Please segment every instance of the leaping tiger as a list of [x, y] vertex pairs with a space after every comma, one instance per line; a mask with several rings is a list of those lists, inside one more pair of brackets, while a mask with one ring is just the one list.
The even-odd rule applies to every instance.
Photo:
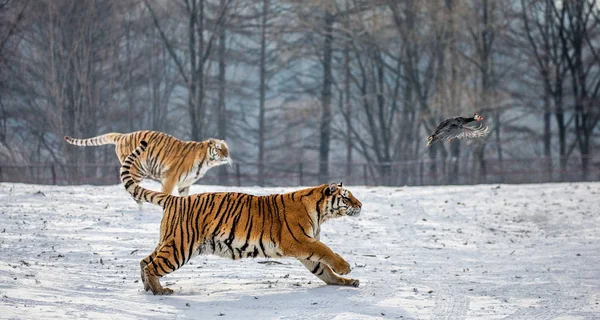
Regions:
[[155, 295], [172, 294], [173, 290], [161, 286], [159, 279], [181, 267], [193, 257], [200, 254], [213, 254], [234, 259], [250, 257], [295, 257], [311, 272], [326, 283], [331, 285], [358, 286], [359, 280], [339, 277], [350, 272], [350, 264], [319, 240], [321, 224], [329, 219], [344, 216], [359, 216], [362, 204], [352, 194], [340, 184], [323, 185], [290, 193], [261, 196], [231, 192], [206, 193], [180, 197], [148, 190], [140, 186], [131, 176], [131, 172], [139, 170], [136, 158], [145, 152], [147, 145], [145, 141], [141, 141], [139, 146], [124, 162], [121, 168], [121, 179], [126, 189], [137, 200], [149, 202], [163, 207], [163, 217], [161, 222], [159, 243], [154, 251], [140, 262], [142, 280], [146, 291], [151, 290]]
[[138, 131], [126, 134], [116, 133], [110, 133], [86, 139], [77, 139], [67, 136], [63, 137], [68, 143], [80, 146], [97, 146], [109, 144], [114, 144], [117, 156], [122, 165], [125, 160], [143, 140], [151, 141], [147, 152], [139, 158], [141, 166], [135, 168], [131, 173], [132, 177], [137, 183], [147, 176], [162, 183], [162, 192], [171, 194], [176, 186], [180, 195], [188, 195], [190, 186], [202, 177], [210, 168], [231, 162], [228, 145], [224, 140], [210, 139], [201, 142], [189, 141], [182, 141], [165, 133], [153, 131]]

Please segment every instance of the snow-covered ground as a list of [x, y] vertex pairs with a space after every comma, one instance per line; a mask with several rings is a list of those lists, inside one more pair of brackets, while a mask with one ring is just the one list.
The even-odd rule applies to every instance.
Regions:
[[[454, 186], [444, 187], [348, 187], [363, 204], [362, 215], [329, 221], [322, 227], [322, 241], [349, 261], [354, 268], [349, 276], [361, 280], [360, 288], [326, 286], [294, 259], [250, 259], [234, 261], [212, 256], [201, 256], [161, 281], [175, 290], [173, 296], [155, 296], [143, 290], [139, 277], [139, 261], [153, 249], [156, 243], [161, 211], [148, 203], [141, 210], [121, 186], [97, 187], [93, 186], [61, 187], [2, 183], [0, 187], [0, 318], [58, 319], [128, 319], [145, 318], [170, 319], [412, 319], [600, 319], [600, 182], [567, 184]], [[286, 192], [290, 188], [242, 188], [201, 186], [192, 186], [192, 193], [211, 191], [240, 191], [258, 194]], [[145, 184], [156, 191], [158, 184]]]

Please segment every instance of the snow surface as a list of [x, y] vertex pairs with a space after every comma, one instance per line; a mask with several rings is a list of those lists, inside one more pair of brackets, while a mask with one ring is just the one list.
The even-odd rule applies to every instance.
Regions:
[[[326, 286], [294, 259], [249, 259], [234, 261], [212, 256], [195, 257], [189, 264], [162, 279], [162, 283], [176, 290], [173, 296], [155, 296], [143, 290], [139, 277], [139, 260], [151, 252], [156, 243], [161, 213], [158, 207], [146, 203], [141, 211], [122, 186], [97, 187], [93, 186], [62, 187], [5, 183], [0, 184], [0, 318], [31, 319], [138, 319], [388, 319], [600, 319], [600, 182], [564, 184], [451, 186], [441, 187], [348, 187], [363, 204], [362, 215], [329, 221], [322, 226], [322, 241], [344, 257], [353, 267], [350, 277], [360, 279], [360, 288]], [[291, 188], [242, 188], [193, 185], [191, 192], [220, 191], [241, 191], [256, 194], [287, 192]], [[158, 184], [144, 184], [157, 191]]]

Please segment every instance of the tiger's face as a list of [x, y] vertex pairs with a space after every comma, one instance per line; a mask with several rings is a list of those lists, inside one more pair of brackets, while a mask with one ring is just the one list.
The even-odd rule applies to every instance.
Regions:
[[325, 214], [323, 215], [324, 220], [347, 215], [348, 216], [357, 216], [360, 214], [362, 203], [357, 199], [353, 195], [350, 191], [343, 187], [342, 183], [337, 184], [333, 183], [328, 186], [325, 190], [325, 194], [328, 198]]
[[226, 164], [232, 165], [232, 161], [229, 154], [229, 150], [227, 144], [224, 140], [213, 139], [209, 139], [208, 148], [207, 153], [209, 162], [211, 166], [216, 166]]

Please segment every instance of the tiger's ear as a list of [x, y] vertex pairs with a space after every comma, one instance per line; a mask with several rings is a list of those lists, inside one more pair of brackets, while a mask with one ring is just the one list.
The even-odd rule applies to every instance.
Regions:
[[335, 192], [338, 188], [338, 185], [334, 183], [332, 183], [326, 188], [325, 193], [328, 196], [332, 195], [334, 191]]
[[343, 183], [341, 181], [338, 185], [338, 187], [342, 188], [343, 187]]
[[211, 137], [208, 141], [208, 145], [211, 147], [214, 147], [216, 143], [216, 140], [212, 138]]

